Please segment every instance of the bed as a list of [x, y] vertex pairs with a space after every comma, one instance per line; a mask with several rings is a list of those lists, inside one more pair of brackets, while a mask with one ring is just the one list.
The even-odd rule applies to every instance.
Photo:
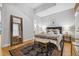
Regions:
[[47, 42], [53, 43], [57, 46], [59, 51], [61, 51], [61, 45], [60, 44], [63, 38], [62, 31], [62, 27], [47, 27], [46, 32], [41, 34], [37, 34], [34, 36], [35, 40], [36, 41], [43, 42], [46, 43], [44, 42], [48, 43]]

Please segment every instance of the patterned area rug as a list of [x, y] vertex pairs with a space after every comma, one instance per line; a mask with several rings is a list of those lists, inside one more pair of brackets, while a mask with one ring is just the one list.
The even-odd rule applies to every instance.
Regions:
[[61, 51], [58, 51], [56, 46], [54, 44], [48, 43], [48, 47], [47, 48], [44, 46], [40, 44], [36, 44], [28, 46], [21, 47], [14, 49], [9, 50], [10, 54], [13, 56], [61, 56]]

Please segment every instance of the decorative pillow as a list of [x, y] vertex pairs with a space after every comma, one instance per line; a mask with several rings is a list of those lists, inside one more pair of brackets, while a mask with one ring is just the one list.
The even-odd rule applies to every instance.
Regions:
[[58, 29], [56, 29], [56, 33], [59, 34], [60, 34], [60, 30]]
[[55, 32], [51, 31], [47, 33], [50, 35], [54, 35], [54, 33]]
[[52, 32], [55, 34], [57, 34], [56, 29], [52, 29]]

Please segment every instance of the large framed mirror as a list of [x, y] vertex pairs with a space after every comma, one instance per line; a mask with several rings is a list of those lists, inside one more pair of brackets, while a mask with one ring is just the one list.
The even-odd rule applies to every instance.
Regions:
[[13, 16], [15, 15], [10, 15], [10, 27], [11, 33], [10, 31], [11, 35], [10, 38], [11, 36], [11, 46], [23, 43], [23, 23], [22, 25], [23, 19], [21, 17]]

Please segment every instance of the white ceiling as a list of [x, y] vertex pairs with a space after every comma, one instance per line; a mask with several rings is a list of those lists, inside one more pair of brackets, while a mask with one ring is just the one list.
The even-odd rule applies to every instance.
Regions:
[[57, 3], [56, 6], [51, 7], [43, 11], [37, 13], [35, 14], [41, 17], [47, 16], [53, 14], [57, 13], [58, 12], [59, 12], [73, 8], [74, 8], [74, 5], [76, 4], [70, 3]]
[[[28, 6], [30, 7], [28, 8], [37, 9], [35, 10], [39, 12], [34, 13], [37, 15], [41, 17], [47, 16], [53, 14], [66, 10], [74, 8], [74, 5], [76, 4], [72, 3], [56, 3], [56, 5], [53, 5], [55, 3], [27, 3], [23, 5]], [[49, 7], [44, 9], [44, 7], [48, 6], [50, 4], [52, 4], [52, 6]], [[44, 6], [43, 7], [43, 5], [44, 5]], [[46, 5], [47, 6], [45, 6], [45, 5]], [[41, 11], [41, 9], [42, 9], [42, 10]], [[35, 11], [34, 10], [34, 12], [35, 12]]]
[[[46, 16], [60, 12], [62, 12], [62, 11], [74, 8], [75, 3], [74, 5], [74, 3], [56, 3], [56, 5], [48, 7], [49, 8], [44, 9], [43, 7], [43, 5], [46, 5], [47, 7], [48, 3], [25, 3], [21, 4], [23, 3], [19, 4], [16, 3], [16, 4], [13, 5], [22, 5], [24, 9], [25, 12], [27, 10], [25, 9], [31, 8], [33, 10], [38, 9], [38, 10], [42, 8], [43, 8], [41, 11], [35, 13], [36, 15], [42, 17]], [[26, 7], [27, 5], [28, 7], [29, 8]], [[52, 4], [53, 4], [53, 3], [52, 2]], [[41, 8], [38, 8], [39, 7]]]
[[44, 3], [28, 3], [25, 5], [29, 6], [29, 7], [34, 9], [38, 7]]
[[44, 3], [34, 9], [34, 13], [37, 13], [45, 10], [51, 7], [56, 6], [56, 3]]
[[[28, 9], [29, 8], [34, 9], [38, 7], [44, 3], [11, 3], [14, 5], [19, 6], [23, 6], [23, 8]], [[28, 6], [28, 8], [25, 7]]]

